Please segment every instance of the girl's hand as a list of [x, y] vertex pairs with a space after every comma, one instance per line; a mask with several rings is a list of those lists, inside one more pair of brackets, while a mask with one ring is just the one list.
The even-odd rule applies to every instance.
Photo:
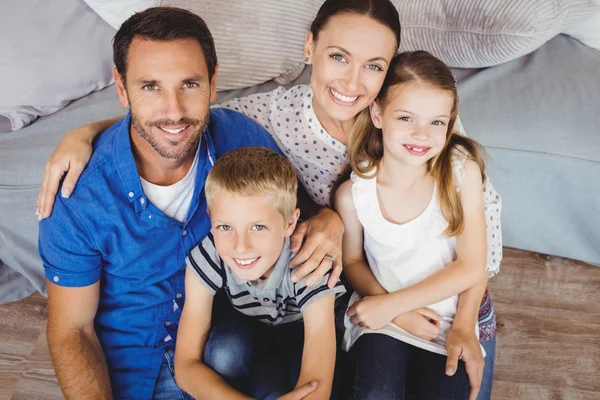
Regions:
[[419, 309], [406, 313], [400, 315], [394, 318], [392, 322], [413, 335], [429, 341], [433, 340], [439, 335], [441, 316], [429, 308], [419, 308]]
[[316, 390], [318, 386], [318, 381], [314, 380], [297, 388], [285, 395], [277, 398], [277, 400], [301, 400]]
[[351, 324], [359, 324], [359, 325], [373, 330], [377, 330], [382, 328], [393, 320], [396, 316], [395, 310], [389, 300], [390, 300], [389, 294], [383, 294], [385, 295], [368, 296], [356, 302], [348, 309], [347, 314], [350, 318]]
[[65, 136], [51, 155], [47, 162], [41, 187], [37, 202], [36, 214], [39, 220], [50, 217], [52, 211], [55, 199], [61, 179], [66, 172], [67, 174], [62, 186], [61, 195], [66, 198], [70, 196], [80, 175], [91, 157], [93, 149], [92, 144], [87, 133], [81, 133], [78, 131], [87, 129], [85, 126], [76, 129]]
[[482, 380], [484, 366], [485, 364], [479, 341], [475, 333], [475, 327], [467, 330], [452, 326], [447, 336], [446, 343], [448, 354], [446, 366], [446, 375], [453, 376], [457, 369], [459, 359], [465, 363], [465, 368], [469, 379], [470, 389], [469, 400], [475, 400], [479, 392]]

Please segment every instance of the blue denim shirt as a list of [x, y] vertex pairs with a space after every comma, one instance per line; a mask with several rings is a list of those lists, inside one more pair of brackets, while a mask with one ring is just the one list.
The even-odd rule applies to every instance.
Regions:
[[260, 125], [235, 111], [214, 108], [210, 112], [211, 121], [200, 142], [199, 159], [194, 193], [186, 222], [182, 223], [167, 216], [148, 201], [144, 193], [131, 149], [129, 128], [130, 122], [129, 114], [103, 134], [96, 142], [94, 153], [70, 198], [57, 197], [52, 215], [40, 223], [39, 248], [47, 279], [58, 285], [70, 287], [82, 287], [100, 281], [100, 299], [95, 321], [95, 329], [106, 358], [115, 397], [127, 399], [151, 399], [165, 349], [174, 347], [179, 319], [184, 300], [184, 282], [185, 258], [191, 249], [206, 236], [210, 228], [203, 188], [205, 180], [214, 160], [228, 151], [245, 146], [264, 146], [279, 151], [271, 136]]

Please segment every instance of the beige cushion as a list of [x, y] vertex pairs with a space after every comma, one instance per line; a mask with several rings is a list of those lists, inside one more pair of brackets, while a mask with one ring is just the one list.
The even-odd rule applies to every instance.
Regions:
[[427, 50], [443, 60], [451, 67], [468, 68], [486, 67], [503, 63], [530, 53], [574, 23], [600, 8], [597, 0], [409, 0], [395, 0], [402, 26], [401, 50]]
[[215, 42], [219, 65], [218, 90], [225, 90], [249, 87], [276, 78], [280, 84], [287, 84], [299, 76], [305, 66], [302, 60], [304, 38], [319, 6], [319, 1], [277, 0], [162, 0], [159, 5], [179, 7], [190, 10], [203, 18], [211, 31]]

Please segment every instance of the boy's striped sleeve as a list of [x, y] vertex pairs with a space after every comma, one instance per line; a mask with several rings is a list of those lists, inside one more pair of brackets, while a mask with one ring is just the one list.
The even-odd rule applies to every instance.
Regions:
[[186, 263], [196, 274], [213, 295], [224, 286], [225, 274], [224, 265], [215, 248], [212, 233], [209, 233], [205, 239], [192, 250], [186, 259]]

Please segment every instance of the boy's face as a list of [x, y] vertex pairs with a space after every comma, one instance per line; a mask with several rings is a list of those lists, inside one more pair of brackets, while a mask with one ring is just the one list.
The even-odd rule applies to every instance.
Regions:
[[247, 197], [227, 192], [223, 192], [211, 200], [209, 211], [216, 249], [223, 260], [232, 270], [239, 279], [251, 281], [267, 276], [278, 259], [283, 247], [284, 239], [293, 233], [299, 214], [299, 209], [295, 210], [289, 221], [285, 221], [282, 215], [269, 199], [264, 197]]

